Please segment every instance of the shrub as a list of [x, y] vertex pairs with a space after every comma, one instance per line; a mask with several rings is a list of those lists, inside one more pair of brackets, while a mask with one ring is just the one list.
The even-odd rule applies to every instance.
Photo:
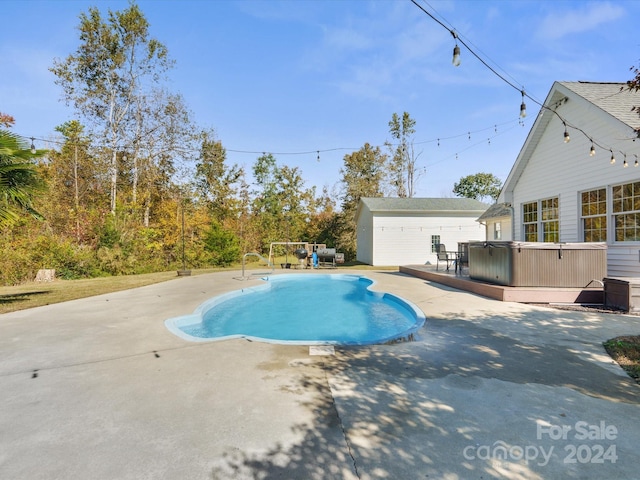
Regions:
[[204, 241], [204, 248], [209, 253], [210, 261], [213, 266], [227, 266], [232, 264], [240, 259], [241, 251], [238, 238], [231, 232], [220, 226], [217, 222], [213, 222], [208, 231], [205, 232]]

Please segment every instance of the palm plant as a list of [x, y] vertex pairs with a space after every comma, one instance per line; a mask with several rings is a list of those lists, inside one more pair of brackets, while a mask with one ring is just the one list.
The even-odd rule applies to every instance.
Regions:
[[44, 190], [44, 183], [37, 170], [33, 159], [44, 155], [45, 151], [40, 150], [33, 153], [29, 147], [16, 135], [4, 130], [0, 130], [0, 226], [6, 226], [15, 222], [22, 213], [27, 213], [36, 218], [43, 218], [32, 206], [33, 197]]

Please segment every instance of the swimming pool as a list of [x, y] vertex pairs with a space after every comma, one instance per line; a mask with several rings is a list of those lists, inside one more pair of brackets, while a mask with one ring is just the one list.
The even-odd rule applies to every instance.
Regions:
[[320, 344], [360, 345], [382, 343], [407, 337], [416, 332], [425, 322], [424, 314], [413, 304], [395, 295], [371, 290], [373, 280], [359, 275], [329, 274], [285, 274], [265, 278], [263, 285], [241, 289], [210, 299], [199, 306], [192, 314], [168, 319], [165, 324], [172, 333], [191, 341], [208, 341], [235, 338], [246, 338], [265, 342], [309, 345]]

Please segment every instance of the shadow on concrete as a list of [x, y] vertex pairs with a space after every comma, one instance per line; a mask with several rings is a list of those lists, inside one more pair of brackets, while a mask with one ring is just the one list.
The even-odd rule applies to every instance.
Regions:
[[[599, 320], [584, 314], [565, 316], [555, 311], [540, 310], [533, 315], [524, 313], [507, 318], [487, 313], [478, 318], [429, 319], [415, 342], [362, 347], [339, 347], [335, 357], [315, 365], [326, 373], [303, 382], [303, 387], [317, 392], [317, 401], [307, 406], [313, 411], [314, 425], [296, 425], [295, 430], [303, 434], [302, 440], [289, 449], [279, 444], [267, 452], [230, 451], [212, 473], [213, 479], [250, 478], [270, 479], [281, 478], [329, 479], [362, 478], [508, 478], [512, 480], [540, 479], [559, 474], [564, 478], [590, 478], [577, 466], [558, 465], [555, 471], [536, 463], [481, 461], [468, 459], [461, 454], [465, 445], [494, 444], [502, 442], [513, 445], [535, 442], [535, 424], [541, 420], [557, 426], [573, 415], [590, 415], [581, 410], [586, 402], [596, 413], [601, 401], [633, 405], [640, 401], [640, 388], [631, 378], [613, 373], [593, 360], [577, 340], [576, 330], [597, 329]], [[495, 324], [504, 324], [505, 320], [517, 323], [519, 333], [535, 338], [535, 330], [545, 328], [545, 335], [559, 338], [560, 344], [526, 342], [490, 328]], [[588, 349], [596, 350], [602, 346], [592, 345]]]

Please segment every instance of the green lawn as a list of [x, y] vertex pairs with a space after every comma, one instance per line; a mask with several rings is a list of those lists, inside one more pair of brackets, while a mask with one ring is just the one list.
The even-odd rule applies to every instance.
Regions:
[[[148, 274], [106, 277], [75, 280], [63, 280], [57, 279], [51, 282], [30, 282], [15, 286], [0, 286], [0, 314], [46, 305], [133, 288], [144, 286], [177, 278], [177, 271], [169, 271]], [[336, 272], [347, 269], [373, 269], [380, 270], [381, 268], [354, 263], [341, 265], [337, 270], [326, 270]], [[226, 269], [211, 269], [191, 270], [191, 275], [199, 275], [224, 270]], [[265, 268], [264, 263], [260, 266], [255, 262], [246, 266], [248, 270], [255, 268]], [[284, 263], [284, 258], [274, 260], [275, 268], [280, 270], [280, 263]], [[234, 265], [227, 270], [240, 270], [242, 265]], [[387, 267], [383, 270], [397, 270], [397, 267]]]

